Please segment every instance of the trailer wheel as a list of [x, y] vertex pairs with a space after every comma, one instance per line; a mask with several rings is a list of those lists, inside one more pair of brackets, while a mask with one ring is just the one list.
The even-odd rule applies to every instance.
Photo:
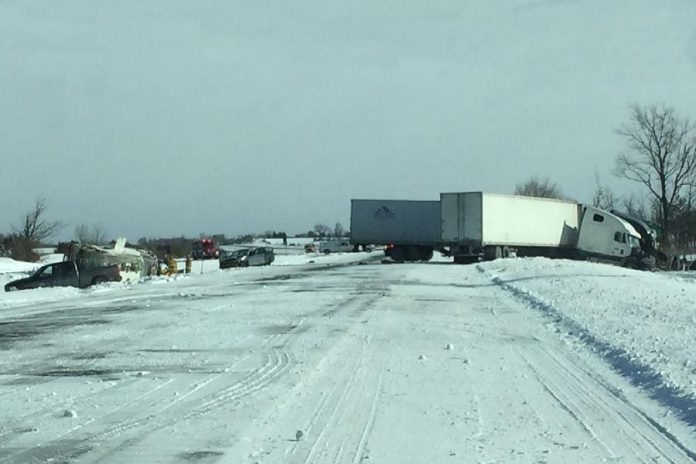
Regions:
[[402, 263], [405, 260], [406, 254], [402, 246], [396, 246], [391, 249], [389, 255], [394, 261], [398, 263]]
[[503, 249], [499, 246], [486, 246], [484, 249], [484, 260], [489, 261], [502, 258], [503, 256]]
[[405, 248], [405, 260], [410, 262], [417, 261], [421, 259], [421, 251], [420, 247], [416, 246], [408, 246], [406, 247]]
[[91, 285], [98, 285], [107, 281], [107, 279], [103, 276], [98, 276], [94, 277], [91, 283]]
[[422, 248], [421, 249], [421, 253], [420, 260], [426, 262], [431, 260], [433, 256], [433, 250], [430, 248], [424, 247]]

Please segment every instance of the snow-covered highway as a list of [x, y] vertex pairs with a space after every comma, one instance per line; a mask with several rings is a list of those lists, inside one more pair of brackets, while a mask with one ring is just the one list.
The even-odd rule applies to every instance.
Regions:
[[[670, 277], [593, 264], [543, 260], [507, 260], [468, 267], [439, 262], [404, 265], [382, 265], [374, 254], [364, 264], [356, 264], [357, 255], [336, 256], [314, 263], [212, 272], [175, 279], [152, 281], [125, 288], [116, 285], [84, 290], [53, 289], [5, 294], [0, 300], [0, 462], [149, 463], [168, 462], [291, 463], [449, 463], [694, 462], [696, 443], [690, 412], [675, 410], [679, 404], [693, 405], [692, 370], [680, 357], [693, 352], [692, 308], [679, 316], [686, 338], [676, 340], [683, 350], [660, 343], [662, 358], [643, 357], [632, 334], [649, 329], [635, 327], [629, 310], [619, 305], [638, 287], [643, 299], [675, 284], [685, 302], [696, 295], [696, 286], [689, 276]], [[629, 373], [621, 372], [597, 343], [602, 342], [662, 375], [662, 383], [680, 394], [684, 404], [659, 396]], [[623, 313], [626, 332], [607, 339], [617, 311]], [[667, 325], [655, 302], [653, 319]], [[606, 321], [592, 315], [606, 313]]]

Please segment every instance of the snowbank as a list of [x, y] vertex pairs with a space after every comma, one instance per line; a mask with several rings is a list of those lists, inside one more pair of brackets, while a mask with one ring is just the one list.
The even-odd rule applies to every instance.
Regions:
[[[696, 272], [667, 272], [651, 273], [592, 263], [537, 258], [503, 260], [479, 265], [479, 269], [488, 275], [504, 289], [550, 316], [571, 341], [581, 340], [604, 352], [613, 351], [613, 356], [621, 356], [626, 365], [624, 374], [642, 384], [648, 374], [652, 387], [678, 390], [683, 394], [696, 397], [696, 361], [693, 356], [696, 337]], [[651, 373], [639, 372], [639, 366], [647, 366]]]
[[16, 261], [10, 258], [0, 257], [0, 274], [17, 273], [25, 273], [30, 272], [40, 266], [41, 264], [24, 262], [20, 261]]

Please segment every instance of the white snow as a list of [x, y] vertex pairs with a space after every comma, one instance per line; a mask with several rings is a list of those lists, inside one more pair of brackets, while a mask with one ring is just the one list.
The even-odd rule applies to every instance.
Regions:
[[0, 257], [0, 274], [15, 273], [19, 273], [30, 272], [39, 267], [36, 263], [29, 263], [21, 261], [16, 261], [10, 258]]
[[556, 312], [569, 320], [574, 321], [600, 340], [621, 349], [665, 378], [666, 384], [696, 396], [696, 365], [693, 365], [696, 346], [696, 272], [651, 273], [589, 263], [532, 259], [519, 261], [504, 261], [482, 265], [488, 275], [499, 279], [501, 284], [547, 307], [542, 310]]
[[54, 288], [0, 294], [0, 462], [196, 462], [274, 463], [625, 462], [692, 462], [695, 456], [696, 366], [693, 357], [696, 328], [696, 273], [650, 273], [591, 263], [541, 259], [508, 259], [468, 266], [455, 265], [439, 256], [433, 262], [401, 265], [381, 263], [381, 253], [367, 253], [278, 255], [273, 266], [219, 270], [216, 261], [194, 261], [193, 274], [153, 279], [132, 285], [111, 284], [83, 290]]

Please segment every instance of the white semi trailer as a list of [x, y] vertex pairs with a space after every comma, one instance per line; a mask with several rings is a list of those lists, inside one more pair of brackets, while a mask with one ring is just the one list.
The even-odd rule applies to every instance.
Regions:
[[364, 247], [372, 245], [385, 245], [385, 254], [397, 262], [408, 261], [426, 261], [431, 259], [434, 250], [440, 248], [440, 201], [387, 200], [369, 199], [351, 199], [351, 243], [356, 247]]
[[608, 212], [572, 201], [479, 192], [442, 193], [440, 197], [441, 215], [441, 245], [448, 247], [456, 263], [471, 263], [481, 259], [490, 260], [514, 254], [518, 256], [542, 256], [564, 258], [581, 258], [616, 262], [623, 265], [638, 266], [640, 259], [640, 234], [626, 221]]

